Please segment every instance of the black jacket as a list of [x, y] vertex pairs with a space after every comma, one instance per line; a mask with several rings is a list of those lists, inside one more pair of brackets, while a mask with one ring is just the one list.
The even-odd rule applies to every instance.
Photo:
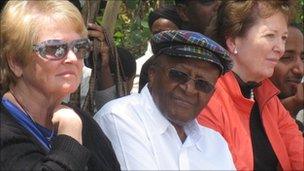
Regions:
[[21, 126], [20, 126], [4, 107], [0, 100], [1, 131], [1, 170], [120, 170], [120, 167], [110, 142], [92, 117], [85, 113], [79, 110], [74, 108], [81, 118], [83, 123], [83, 128], [82, 132], [83, 140], [83, 145], [79, 144], [76, 140], [66, 135], [59, 135], [53, 138], [52, 143], [52, 148], [50, 152], [46, 152], [41, 146], [36, 139]]

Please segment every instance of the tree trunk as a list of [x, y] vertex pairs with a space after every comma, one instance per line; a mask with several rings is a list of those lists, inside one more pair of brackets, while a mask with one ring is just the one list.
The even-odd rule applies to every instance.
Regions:
[[[110, 61], [115, 64], [114, 71], [114, 80], [116, 87], [117, 93], [117, 97], [120, 97], [126, 95], [126, 87], [122, 80], [122, 76], [123, 72], [122, 72], [120, 63], [114, 43], [113, 38], [113, 34], [118, 13], [121, 1], [108, 1], [104, 14], [103, 19], [103, 32], [105, 37], [105, 41], [109, 47], [110, 55]], [[81, 108], [89, 113], [93, 114], [95, 107], [93, 101], [95, 86], [96, 78], [96, 74], [98, 74], [101, 69], [100, 48], [101, 45], [99, 39], [93, 39], [93, 49], [91, 58], [93, 59], [93, 63], [91, 75], [89, 83], [89, 90], [84, 102], [83, 106]], [[101, 0], [86, 0], [84, 6], [82, 10], [82, 14], [85, 22], [90, 23], [88, 22], [94, 23], [99, 11]], [[77, 91], [72, 97], [72, 104], [77, 104], [77, 106], [80, 106], [80, 87]], [[107, 31], [111, 29], [111, 33], [109, 35], [109, 31]]]
[[120, 9], [120, 6], [122, 2], [121, 0], [110, 0], [112, 1], [108, 1], [105, 9], [102, 21], [102, 24], [106, 29], [109, 33], [108, 33], [110, 37], [113, 37], [115, 27], [117, 19], [118, 14]]

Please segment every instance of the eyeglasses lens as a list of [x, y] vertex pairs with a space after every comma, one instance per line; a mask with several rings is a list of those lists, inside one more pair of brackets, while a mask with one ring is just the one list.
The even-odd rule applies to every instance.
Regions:
[[207, 93], [211, 92], [213, 90], [213, 86], [209, 83], [206, 81], [198, 79], [198, 80], [195, 81], [195, 85], [197, 90]]
[[74, 53], [77, 57], [77, 58], [81, 59], [89, 57], [89, 54], [91, 49], [91, 45], [89, 40], [87, 39], [78, 39], [68, 43], [61, 40], [48, 40], [40, 43], [34, 46], [34, 50], [38, 52], [41, 57], [48, 59], [54, 60], [58, 60], [64, 58], [67, 54], [69, 50], [70, 47]]
[[[184, 73], [184, 72], [173, 69], [170, 69], [168, 74], [170, 79], [180, 84], [184, 84], [188, 82], [191, 78], [188, 74]], [[196, 89], [205, 93], [209, 93], [210, 92], [214, 89], [212, 84], [211, 84], [207, 81], [200, 79], [194, 79]]]
[[68, 49], [67, 44], [62, 44], [62, 43], [60, 44], [53, 44], [47, 45], [46, 43], [45, 50], [45, 54], [46, 58], [51, 59], [60, 59], [66, 56], [66, 55], [68, 51]]
[[73, 52], [75, 53], [78, 58], [85, 58], [89, 57], [90, 49], [91, 49], [90, 42], [86, 39], [82, 39], [80, 40], [76, 40], [73, 48]]
[[183, 84], [189, 81], [190, 79], [190, 77], [185, 73], [174, 69], [170, 69], [169, 74], [169, 78], [174, 81], [178, 83]]

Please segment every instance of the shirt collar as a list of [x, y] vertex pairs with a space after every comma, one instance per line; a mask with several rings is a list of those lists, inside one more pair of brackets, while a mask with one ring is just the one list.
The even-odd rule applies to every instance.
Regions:
[[[174, 128], [172, 124], [161, 114], [153, 100], [152, 96], [147, 86], [147, 84], [142, 90], [140, 94], [141, 94], [142, 98], [144, 101], [144, 105], [145, 109], [149, 112], [151, 117], [150, 120], [154, 124], [151, 124], [156, 133], [161, 134], [165, 133], [171, 125], [173, 129]], [[196, 120], [192, 120], [187, 123], [184, 127], [185, 132], [187, 136], [187, 137], [186, 141], [190, 141], [188, 140], [189, 138], [192, 143], [188, 143], [191, 144], [195, 144], [199, 150], [202, 150], [202, 147], [200, 147], [198, 142], [202, 136], [202, 134], [200, 130], [198, 122]]]
[[141, 96], [143, 100], [143, 105], [146, 110], [145, 111], [149, 112], [151, 118], [149, 118], [152, 123], [154, 123], [150, 125], [153, 125], [155, 132], [162, 134], [166, 131], [171, 124], [161, 113], [156, 105], [153, 100], [153, 98], [146, 84], [140, 93]]
[[191, 138], [194, 142], [198, 141], [201, 136], [200, 129], [198, 124], [196, 120], [191, 120], [193, 121], [188, 122], [184, 127], [185, 132], [187, 136]]
[[202, 148], [199, 142], [202, 137], [203, 137], [202, 134], [201, 130], [197, 121], [198, 120], [193, 120], [189, 122], [184, 126], [184, 129], [187, 136], [186, 142], [188, 139], [188, 141], [190, 140], [193, 142], [189, 144], [192, 144], [196, 145], [196, 146], [201, 152], [202, 150]]

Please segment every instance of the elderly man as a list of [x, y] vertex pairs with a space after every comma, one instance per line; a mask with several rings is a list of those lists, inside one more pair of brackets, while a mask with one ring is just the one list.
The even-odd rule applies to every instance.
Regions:
[[208, 38], [196, 32], [184, 31], [167, 31], [154, 35], [151, 40], [152, 50], [154, 54], [154, 59], [148, 72], [149, 82], [142, 90], [140, 94], [135, 94], [111, 101], [98, 111], [94, 117], [105, 133], [111, 141], [121, 166], [122, 170], [225, 170], [234, 170], [235, 168], [227, 144], [219, 133], [210, 129], [199, 125], [195, 119], [204, 106], [207, 104], [214, 91], [214, 85], [220, 75], [224, 73], [229, 67], [230, 61], [225, 50], [217, 44]]

